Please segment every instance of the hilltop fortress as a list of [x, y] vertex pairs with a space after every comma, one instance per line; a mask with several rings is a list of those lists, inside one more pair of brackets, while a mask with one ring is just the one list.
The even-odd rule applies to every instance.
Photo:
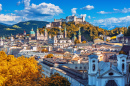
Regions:
[[85, 21], [85, 17], [83, 16], [80, 18], [75, 17], [77, 16], [67, 16], [66, 19], [60, 18], [62, 19], [54, 19], [54, 22], [50, 23], [45, 26], [48, 28], [57, 27], [61, 28], [62, 21], [63, 22], [74, 22], [75, 24], [75, 25], [80, 23], [85, 24], [89, 23]]

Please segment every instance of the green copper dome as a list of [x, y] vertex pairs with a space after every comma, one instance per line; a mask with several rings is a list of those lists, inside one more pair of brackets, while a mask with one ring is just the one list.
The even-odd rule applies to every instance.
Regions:
[[32, 30], [31, 29], [30, 34], [35, 34], [34, 30], [33, 32], [33, 27]]

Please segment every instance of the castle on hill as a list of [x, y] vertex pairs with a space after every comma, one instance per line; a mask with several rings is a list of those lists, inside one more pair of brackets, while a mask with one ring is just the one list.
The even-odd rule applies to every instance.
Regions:
[[65, 23], [70, 22], [74, 22], [75, 24], [75, 25], [80, 23], [83, 24], [87, 24], [89, 23], [85, 21], [85, 17], [83, 15], [81, 18], [77, 18], [74, 14], [74, 16], [67, 16], [66, 19], [60, 18], [62, 19], [54, 19], [54, 22], [52, 22], [48, 24], [46, 24], [47, 29], [48, 28], [57, 27], [61, 28], [62, 22], [67, 22]]

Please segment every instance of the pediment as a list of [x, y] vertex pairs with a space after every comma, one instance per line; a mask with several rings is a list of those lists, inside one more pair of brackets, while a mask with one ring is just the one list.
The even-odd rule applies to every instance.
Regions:
[[116, 70], [111, 69], [107, 71], [101, 75], [99, 76], [102, 77], [119, 77], [123, 76], [120, 72]]

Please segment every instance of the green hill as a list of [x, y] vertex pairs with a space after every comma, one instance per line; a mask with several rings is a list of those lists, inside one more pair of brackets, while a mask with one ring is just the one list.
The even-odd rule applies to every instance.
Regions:
[[23, 33], [24, 29], [28, 34], [29, 32], [32, 28], [32, 26], [35, 32], [37, 28], [37, 27], [41, 28], [50, 22], [42, 21], [35, 21], [31, 20], [31, 21], [20, 22], [11, 26], [4, 24], [0, 23], [0, 29], [1, 31], [0, 36], [6, 35], [5, 36], [12, 34], [14, 35], [18, 33]]

